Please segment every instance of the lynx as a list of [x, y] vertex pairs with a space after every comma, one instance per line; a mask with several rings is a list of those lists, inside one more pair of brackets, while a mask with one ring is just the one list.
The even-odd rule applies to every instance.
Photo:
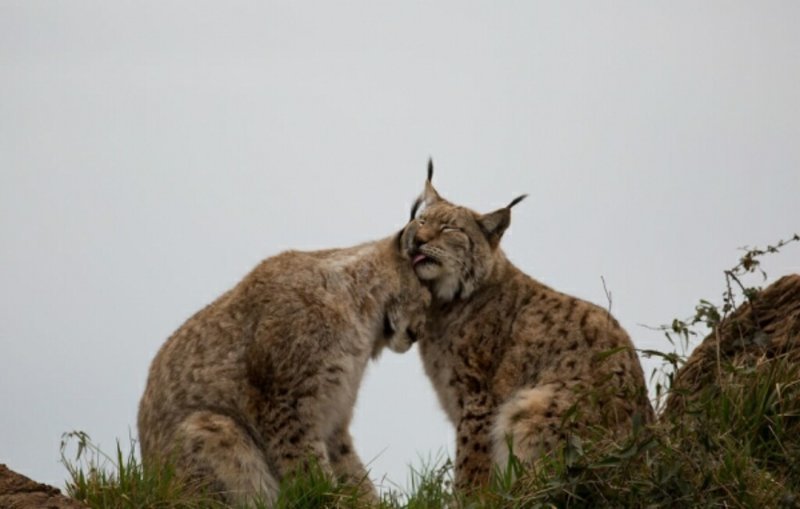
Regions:
[[[511, 208], [526, 196], [521, 196], [502, 209], [483, 215], [443, 199], [432, 185], [433, 163], [429, 163], [426, 188], [415, 204], [401, 241], [419, 278], [431, 291], [433, 299], [419, 344], [424, 367], [433, 384], [445, 412], [456, 428], [456, 487], [463, 490], [483, 485], [489, 480], [493, 466], [505, 468], [510, 452], [527, 463], [555, 450], [572, 433], [600, 427], [616, 434], [630, 431], [635, 418], [649, 423], [654, 414], [647, 396], [642, 369], [629, 336], [606, 310], [583, 300], [559, 292], [527, 276], [508, 260], [498, 244], [510, 223]], [[417, 219], [416, 212], [421, 203], [425, 207]]]
[[190, 318], [166, 341], [152, 362], [146, 388], [140, 403], [138, 423], [142, 455], [145, 465], [170, 461], [183, 478], [204, 485], [230, 503], [245, 503], [257, 497], [267, 501], [275, 500], [281, 479], [314, 461], [331, 478], [356, 485], [374, 499], [376, 493], [354, 448], [348, 429], [362, 376], [369, 357], [375, 358], [385, 346], [398, 353], [411, 348], [431, 297], [414, 274], [397, 236], [353, 247], [312, 252], [288, 251], [263, 261], [236, 286]]

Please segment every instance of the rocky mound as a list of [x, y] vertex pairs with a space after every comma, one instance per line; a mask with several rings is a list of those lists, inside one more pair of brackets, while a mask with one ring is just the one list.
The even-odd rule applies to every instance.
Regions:
[[0, 463], [0, 509], [19, 509], [36, 508], [59, 509], [84, 509], [88, 507], [77, 501], [64, 496], [57, 488], [34, 481], [9, 469], [6, 465]]
[[756, 295], [751, 301], [740, 306], [710, 334], [702, 342], [692, 353], [685, 365], [677, 372], [665, 411], [665, 416], [677, 416], [686, 412], [695, 395], [705, 389], [719, 385], [720, 378], [735, 369], [743, 368], [757, 371], [768, 368], [771, 360], [784, 356], [790, 364], [800, 363], [800, 275], [794, 274], [783, 277]]

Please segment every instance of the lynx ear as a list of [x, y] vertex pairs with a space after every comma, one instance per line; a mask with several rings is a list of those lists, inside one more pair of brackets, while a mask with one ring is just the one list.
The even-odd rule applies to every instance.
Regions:
[[411, 221], [415, 219], [417, 212], [419, 208], [423, 202], [423, 200], [422, 196], [419, 196], [414, 202], [411, 209], [409, 221]]
[[427, 172], [427, 179], [423, 193], [417, 198], [412, 206], [410, 216], [410, 220], [414, 219], [420, 207], [423, 205], [427, 207], [439, 201], [443, 200], [432, 185], [433, 167], [432, 158], [429, 158]]
[[495, 211], [478, 217], [477, 221], [480, 227], [492, 248], [496, 248], [500, 241], [504, 232], [510, 224], [510, 209], [506, 208], [502, 208]]
[[492, 248], [497, 247], [505, 231], [510, 224], [511, 214], [511, 208], [527, 197], [527, 195], [521, 195], [513, 200], [505, 207], [497, 210], [488, 214], [483, 215], [477, 218], [478, 223], [486, 236], [489, 243]]
[[427, 207], [438, 201], [443, 200], [433, 186], [432, 182], [433, 170], [433, 165], [432, 158], [429, 158], [428, 164], [427, 175], [427, 179], [425, 185], [425, 189], [422, 196], [422, 200]]

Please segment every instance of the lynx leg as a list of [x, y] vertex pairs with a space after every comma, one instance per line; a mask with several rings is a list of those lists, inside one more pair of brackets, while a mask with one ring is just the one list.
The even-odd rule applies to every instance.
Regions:
[[351, 437], [347, 429], [339, 428], [327, 439], [327, 446], [332, 468], [334, 473], [340, 481], [353, 486], [357, 486], [367, 500], [377, 503], [379, 499], [377, 492], [369, 477], [368, 473], [354, 449]]
[[309, 461], [314, 461], [325, 475], [334, 478], [326, 444], [320, 435], [317, 423], [318, 417], [308, 410], [315, 406], [307, 402], [293, 403], [282, 401], [275, 404], [270, 413], [263, 419], [260, 430], [263, 436], [269, 440], [269, 447], [273, 454], [274, 464], [278, 478], [282, 479], [308, 467]]
[[455, 486], [460, 491], [470, 491], [489, 482], [491, 470], [491, 438], [490, 433], [493, 413], [488, 403], [488, 396], [477, 396], [466, 404], [456, 430], [456, 445]]
[[511, 451], [519, 459], [525, 462], [531, 461], [553, 450], [564, 437], [562, 429], [562, 418], [575, 400], [575, 392], [560, 383], [520, 389], [500, 407], [492, 431], [492, 458], [496, 467], [502, 470], [507, 467]]
[[179, 445], [176, 469], [190, 480], [206, 484], [213, 492], [219, 492], [226, 501], [239, 505], [246, 504], [256, 498], [260, 498], [269, 503], [275, 499], [278, 491], [278, 483], [272, 474], [263, 453], [254, 442], [250, 435], [234, 420], [227, 416], [207, 411], [198, 411], [187, 417], [178, 427], [176, 438]]

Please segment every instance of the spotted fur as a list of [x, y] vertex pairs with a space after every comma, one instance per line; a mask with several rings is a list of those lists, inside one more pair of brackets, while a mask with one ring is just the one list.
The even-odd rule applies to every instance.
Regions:
[[289, 251], [263, 261], [236, 286], [186, 321], [163, 345], [151, 365], [147, 386], [139, 406], [138, 427], [144, 464], [173, 461], [180, 475], [214, 490], [230, 503], [245, 503], [258, 496], [271, 501], [276, 496], [280, 480], [313, 459], [329, 476], [359, 485], [374, 498], [376, 493], [354, 448], [348, 429], [358, 390], [368, 358], [376, 356], [385, 345], [398, 353], [409, 349], [422, 322], [429, 295], [416, 278], [395, 237], [350, 248], [311, 252]]
[[637, 413], [646, 422], [654, 417], [647, 395], [641, 366], [628, 335], [607, 311], [591, 303], [557, 291], [527, 276], [508, 260], [498, 245], [510, 222], [511, 208], [522, 196], [508, 206], [488, 214], [481, 214], [442, 199], [428, 179], [420, 203], [425, 206], [419, 217], [409, 221], [401, 240], [421, 281], [431, 289], [433, 300], [419, 345], [423, 363], [446, 413], [456, 428], [456, 486], [464, 490], [487, 483], [493, 466], [506, 467], [510, 451], [524, 461], [531, 461], [556, 449], [570, 433], [585, 431], [590, 426], [600, 426], [614, 433], [628, 432]]

